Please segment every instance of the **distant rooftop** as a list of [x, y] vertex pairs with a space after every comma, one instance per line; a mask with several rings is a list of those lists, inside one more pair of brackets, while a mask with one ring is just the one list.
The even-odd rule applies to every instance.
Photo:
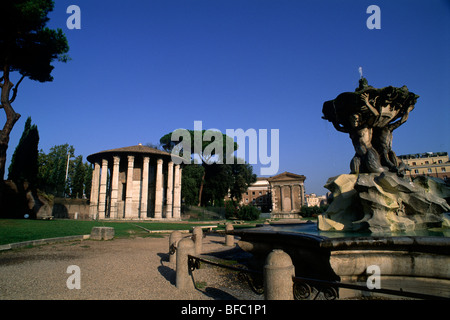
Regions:
[[448, 156], [448, 153], [446, 152], [424, 152], [426, 153], [422, 153], [410, 154], [402, 155], [398, 156], [398, 158], [403, 159], [408, 159], [425, 158], [443, 156]]

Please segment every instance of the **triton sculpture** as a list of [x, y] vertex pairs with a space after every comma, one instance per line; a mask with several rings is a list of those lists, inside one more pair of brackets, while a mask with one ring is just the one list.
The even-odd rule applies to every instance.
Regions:
[[378, 89], [369, 86], [365, 78], [361, 78], [355, 92], [346, 92], [338, 95], [336, 99], [325, 102], [323, 108], [323, 119], [330, 121], [337, 130], [349, 134], [356, 152], [350, 164], [351, 173], [380, 173], [386, 170], [403, 175], [406, 168], [402, 162], [398, 160], [392, 148], [392, 132], [406, 121], [417, 100], [418, 96], [408, 90], [405, 85], [401, 88], [389, 87]]
[[330, 178], [325, 187], [332, 191], [333, 201], [324, 215], [320, 216], [318, 226], [320, 230], [369, 231], [373, 232], [396, 231], [408, 231], [450, 225], [450, 221], [444, 213], [450, 211], [450, 207], [445, 198], [450, 199], [450, 187], [442, 180], [430, 177], [419, 177], [412, 181], [404, 175], [408, 169], [392, 149], [393, 131], [406, 122], [419, 97], [404, 86], [400, 88], [390, 86], [379, 89], [370, 86], [360, 70], [359, 87], [353, 92], [343, 92], [334, 99], [323, 103], [323, 119], [330, 121], [338, 131], [348, 133], [355, 149], [355, 154], [350, 163], [350, 173]]

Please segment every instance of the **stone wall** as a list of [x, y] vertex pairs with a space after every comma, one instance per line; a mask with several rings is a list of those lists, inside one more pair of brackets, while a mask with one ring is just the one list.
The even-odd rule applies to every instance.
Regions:
[[85, 220], [90, 219], [89, 212], [89, 205], [87, 199], [75, 199], [55, 198], [52, 200], [39, 194], [37, 190], [29, 187], [27, 183], [17, 183], [8, 180], [0, 183], [0, 193], [1, 197], [0, 202], [0, 218], [23, 218], [27, 217], [33, 219], [46, 219], [57, 218], [80, 219]]
[[70, 219], [87, 220], [91, 219], [89, 215], [89, 207], [88, 200], [84, 199], [73, 199], [55, 198], [51, 204], [46, 203], [38, 210], [36, 218], [39, 219], [47, 219], [52, 217], [55, 218], [63, 219], [65, 218]]

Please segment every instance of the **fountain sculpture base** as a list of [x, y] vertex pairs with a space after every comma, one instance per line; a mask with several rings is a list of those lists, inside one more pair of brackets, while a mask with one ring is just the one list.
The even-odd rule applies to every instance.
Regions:
[[412, 181], [408, 178], [402, 178], [391, 172], [360, 174], [345, 174], [329, 179], [325, 186], [333, 193], [333, 200], [328, 209], [318, 220], [318, 228], [323, 231], [333, 230], [346, 231], [369, 231], [373, 233], [392, 231], [409, 231], [445, 227], [450, 227], [450, 220], [445, 213], [450, 211], [450, 207], [446, 199], [450, 198], [450, 187], [443, 180], [424, 176], [419, 176]]

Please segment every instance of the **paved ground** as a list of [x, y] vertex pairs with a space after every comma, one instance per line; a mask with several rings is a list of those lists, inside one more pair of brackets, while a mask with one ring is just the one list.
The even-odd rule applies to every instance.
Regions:
[[[12, 300], [19, 299], [88, 299], [125, 299], [129, 300], [146, 299], [189, 300], [230, 299], [263, 299], [263, 296], [254, 294], [245, 283], [238, 280], [236, 272], [230, 272], [220, 268], [208, 266], [194, 272], [194, 280], [200, 284], [199, 289], [188, 292], [180, 292], [175, 285], [175, 265], [169, 262], [168, 247], [168, 235], [161, 238], [153, 238], [115, 239], [111, 241], [99, 241], [87, 240], [52, 244], [23, 249], [18, 249], [0, 252], [0, 299]], [[223, 237], [209, 235], [204, 240], [204, 253], [213, 252], [230, 257], [236, 254], [245, 255], [237, 249], [225, 248]], [[81, 289], [68, 289], [66, 283], [71, 274], [67, 273], [67, 268], [71, 265], [79, 266], [81, 273]]]

